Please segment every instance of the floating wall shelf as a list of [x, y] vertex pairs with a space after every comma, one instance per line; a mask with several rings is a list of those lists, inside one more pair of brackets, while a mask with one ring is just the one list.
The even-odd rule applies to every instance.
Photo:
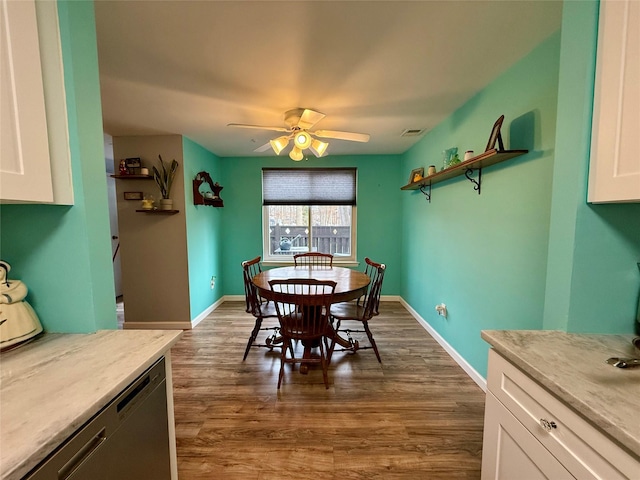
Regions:
[[170, 210], [150, 209], [137, 209], [136, 212], [148, 214], [172, 215], [175, 214], [179, 213], [179, 210]]
[[[492, 149], [472, 158], [429, 176], [423, 178], [416, 182], [413, 182], [401, 187], [401, 190], [420, 190], [426, 197], [429, 202], [431, 201], [431, 187], [436, 184], [461, 175], [465, 175], [474, 185], [474, 190], [481, 194], [481, 184], [482, 168], [490, 166], [510, 159], [528, 153], [528, 150], [500, 150]], [[478, 170], [477, 179], [473, 177], [474, 170]]]
[[144, 180], [153, 179], [153, 176], [149, 175], [130, 174], [124, 175], [115, 174], [113, 175], [109, 175], [113, 178], [120, 179], [133, 180], [135, 179], [140, 180]]

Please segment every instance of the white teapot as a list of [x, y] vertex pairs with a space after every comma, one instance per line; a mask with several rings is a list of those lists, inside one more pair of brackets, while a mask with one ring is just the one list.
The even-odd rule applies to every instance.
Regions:
[[16, 345], [31, 339], [43, 331], [42, 326], [33, 308], [24, 300], [28, 292], [26, 285], [19, 280], [8, 280], [8, 273], [11, 267], [7, 262], [0, 260], [0, 349], [5, 349]]

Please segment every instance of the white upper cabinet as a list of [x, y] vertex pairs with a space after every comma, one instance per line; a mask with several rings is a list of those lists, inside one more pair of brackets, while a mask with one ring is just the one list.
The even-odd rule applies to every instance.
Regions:
[[0, 202], [5, 203], [38, 203], [73, 204], [73, 199], [64, 79], [56, 2], [45, 2], [0, 0], [0, 120], [2, 127], [0, 131]]
[[589, 180], [588, 201], [594, 203], [617, 202], [640, 202], [640, 145], [638, 141], [640, 134], [640, 3], [636, 0], [601, 0], [600, 8], [593, 123]]

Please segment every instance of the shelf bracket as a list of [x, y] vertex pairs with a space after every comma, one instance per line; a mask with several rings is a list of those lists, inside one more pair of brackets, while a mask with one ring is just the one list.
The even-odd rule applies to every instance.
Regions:
[[430, 204], [431, 202], [431, 184], [427, 184], [429, 185], [421, 185], [419, 188], [421, 192], [425, 195], [426, 199]]
[[[482, 168], [472, 169], [474, 168], [467, 168], [465, 171], [465, 177], [474, 184], [474, 190], [478, 192], [479, 196], [481, 192], [481, 186]], [[472, 177], [474, 170], [478, 170], [478, 176], [477, 180]]]

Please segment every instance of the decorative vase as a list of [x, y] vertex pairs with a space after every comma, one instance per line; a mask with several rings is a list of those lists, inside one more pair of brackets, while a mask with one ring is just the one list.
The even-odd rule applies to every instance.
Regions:
[[453, 147], [443, 151], [443, 170], [448, 168], [460, 162], [459, 158], [457, 157], [458, 147]]
[[160, 199], [160, 210], [172, 210], [173, 208], [173, 200], [171, 199], [167, 199], [164, 198]]

